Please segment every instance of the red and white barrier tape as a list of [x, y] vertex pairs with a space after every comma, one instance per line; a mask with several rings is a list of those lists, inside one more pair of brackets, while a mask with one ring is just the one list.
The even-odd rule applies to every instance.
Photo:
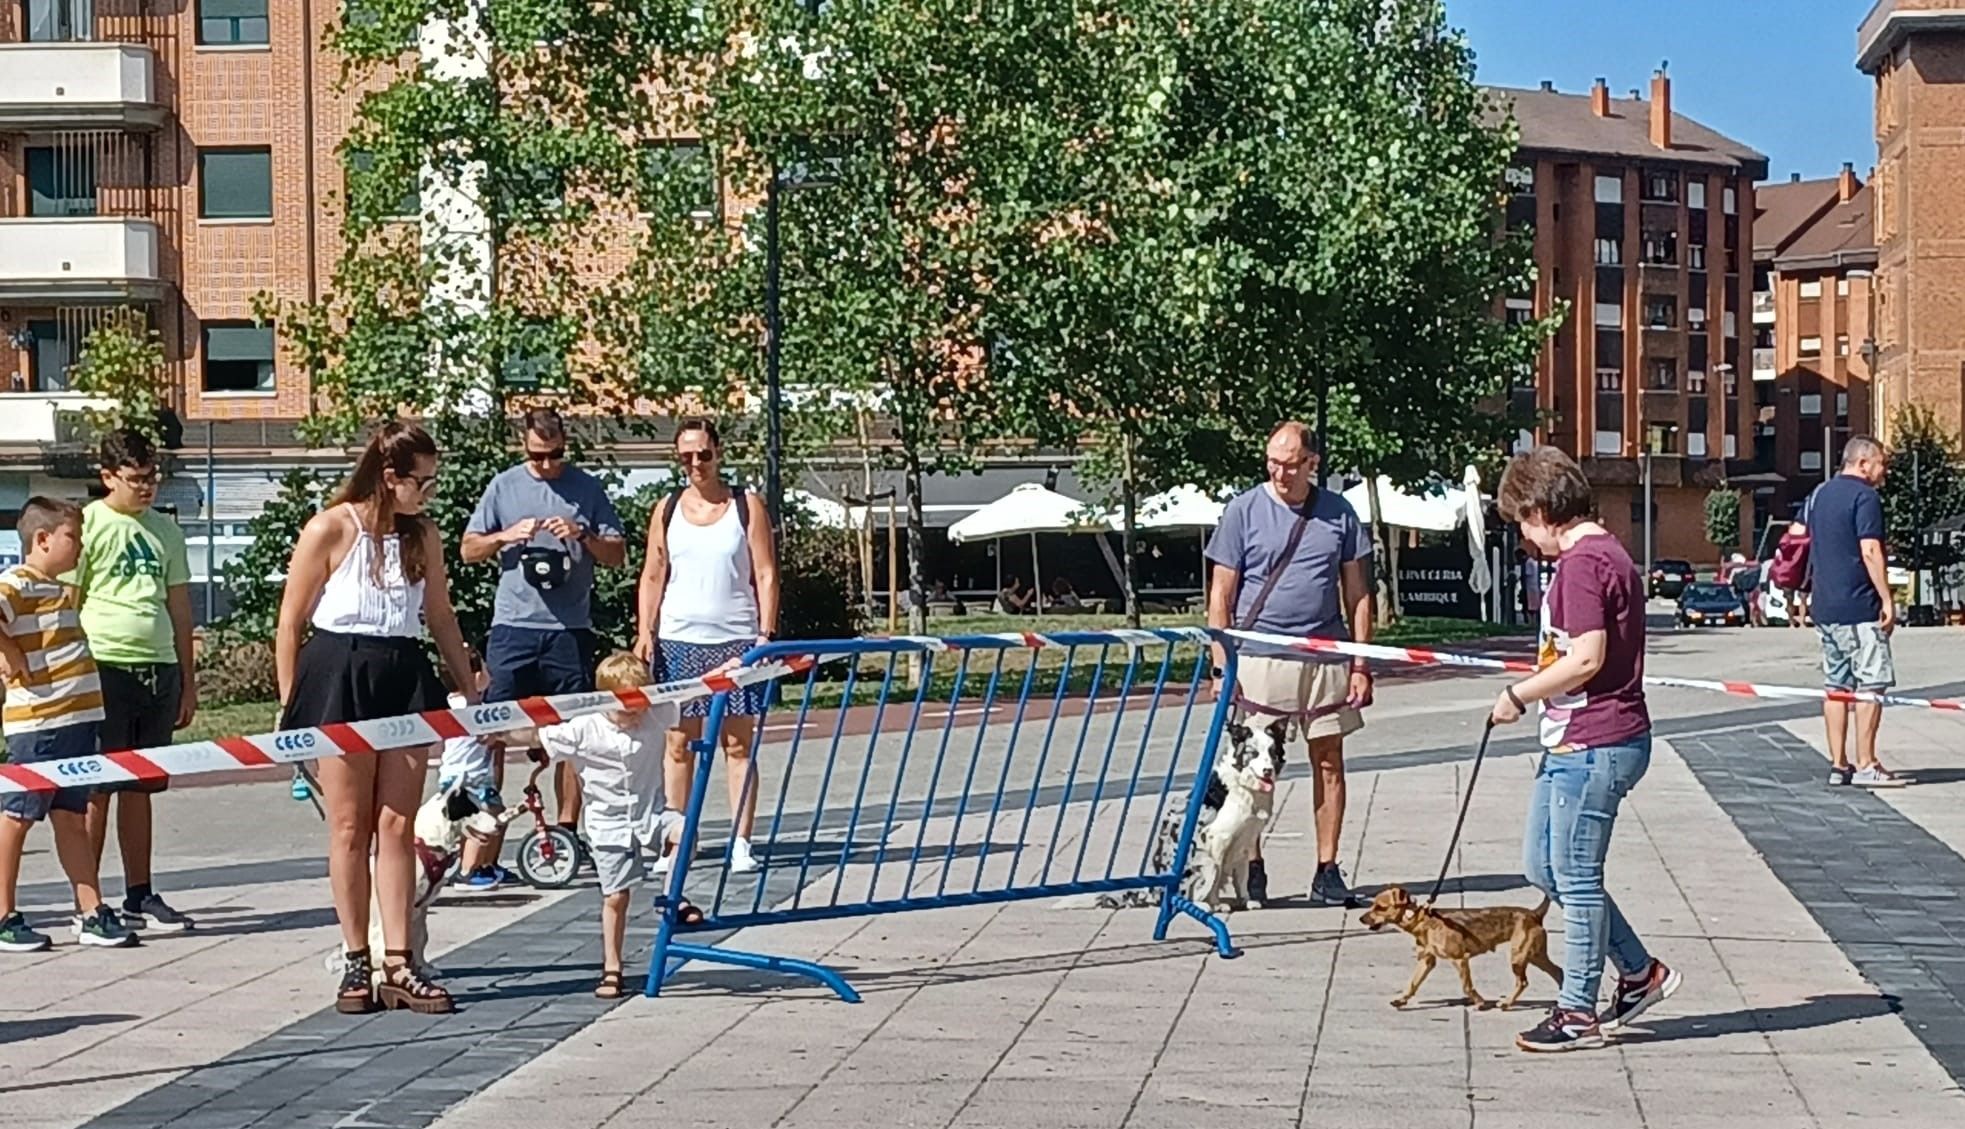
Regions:
[[817, 659], [800, 655], [765, 662], [749, 668], [630, 690], [572, 694], [427, 711], [423, 713], [187, 743], [136, 751], [116, 752], [30, 764], [0, 763], [0, 794], [51, 791], [61, 788], [165, 779], [320, 759], [372, 753], [380, 749], [415, 748], [470, 735], [488, 735], [531, 726], [543, 726], [622, 707], [644, 708], [651, 704], [689, 701], [722, 691], [764, 683], [809, 669]]
[[[1531, 674], [1539, 668], [1531, 660], [1491, 658], [1444, 651], [1230, 630], [1225, 634], [1263, 650], [1335, 655], [1424, 666], [1448, 666]], [[1749, 698], [1877, 703], [1949, 711], [1965, 711], [1965, 701], [1862, 691], [1847, 691], [1729, 681], [1646, 676], [1644, 682], [1650, 686], [1699, 690]]]

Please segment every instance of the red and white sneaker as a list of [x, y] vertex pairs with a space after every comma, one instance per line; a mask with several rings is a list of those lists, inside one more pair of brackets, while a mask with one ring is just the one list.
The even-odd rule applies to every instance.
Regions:
[[1680, 974], [1654, 958], [1648, 970], [1636, 979], [1618, 979], [1611, 1004], [1598, 1016], [1598, 1025], [1604, 1032], [1615, 1032], [1628, 1025], [1651, 1006], [1667, 998], [1679, 988], [1682, 978]]

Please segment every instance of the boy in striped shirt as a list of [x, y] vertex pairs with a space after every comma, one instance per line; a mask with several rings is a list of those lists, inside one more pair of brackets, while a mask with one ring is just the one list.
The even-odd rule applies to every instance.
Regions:
[[[80, 555], [81, 511], [75, 504], [36, 496], [24, 506], [18, 526], [25, 562], [0, 572], [0, 674], [5, 680], [4, 712], [0, 716], [9, 762], [18, 766], [98, 754], [98, 731], [105, 714], [99, 676], [79, 619], [80, 591], [53, 579], [75, 568]], [[80, 944], [113, 947], [135, 944], [136, 938], [101, 898], [94, 851], [87, 828], [90, 789], [84, 786], [48, 792], [8, 793], [0, 798], [0, 952], [36, 952], [50, 947], [50, 938], [32, 929], [15, 905], [24, 841], [31, 824], [52, 816], [58, 860], [74, 888], [77, 910], [75, 933]]]

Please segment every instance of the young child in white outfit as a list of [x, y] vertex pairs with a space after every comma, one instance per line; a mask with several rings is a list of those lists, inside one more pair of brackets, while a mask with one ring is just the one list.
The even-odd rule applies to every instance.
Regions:
[[[647, 876], [643, 860], [644, 847], [664, 857], [679, 840], [684, 816], [665, 805], [663, 779], [667, 730], [679, 723], [679, 709], [672, 702], [641, 709], [624, 709], [582, 717], [538, 730], [539, 742], [550, 757], [566, 758], [576, 765], [582, 782], [583, 819], [602, 893], [603, 977], [595, 995], [609, 1000], [622, 995], [622, 955], [630, 887]], [[638, 689], [652, 682], [648, 667], [631, 653], [618, 651], [599, 663], [595, 685], [599, 691]]]

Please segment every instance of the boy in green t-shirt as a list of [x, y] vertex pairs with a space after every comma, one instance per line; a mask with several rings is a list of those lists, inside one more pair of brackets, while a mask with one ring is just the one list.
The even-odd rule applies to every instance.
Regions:
[[[169, 745], [175, 730], [191, 723], [197, 704], [192, 651], [193, 618], [188, 585], [189, 571], [184, 535], [175, 521], [153, 510], [161, 477], [153, 444], [139, 432], [121, 429], [106, 436], [100, 450], [101, 481], [108, 494], [84, 508], [81, 559], [71, 579], [82, 591], [81, 621], [101, 674], [106, 717], [101, 729], [101, 747], [107, 752]], [[175, 933], [193, 925], [152, 890], [152, 795], [167, 790], [167, 779], [102, 786], [90, 802], [89, 827], [98, 862], [104, 852], [112, 794], [117, 795], [117, 832], [126, 885], [122, 916], [127, 927]]]

